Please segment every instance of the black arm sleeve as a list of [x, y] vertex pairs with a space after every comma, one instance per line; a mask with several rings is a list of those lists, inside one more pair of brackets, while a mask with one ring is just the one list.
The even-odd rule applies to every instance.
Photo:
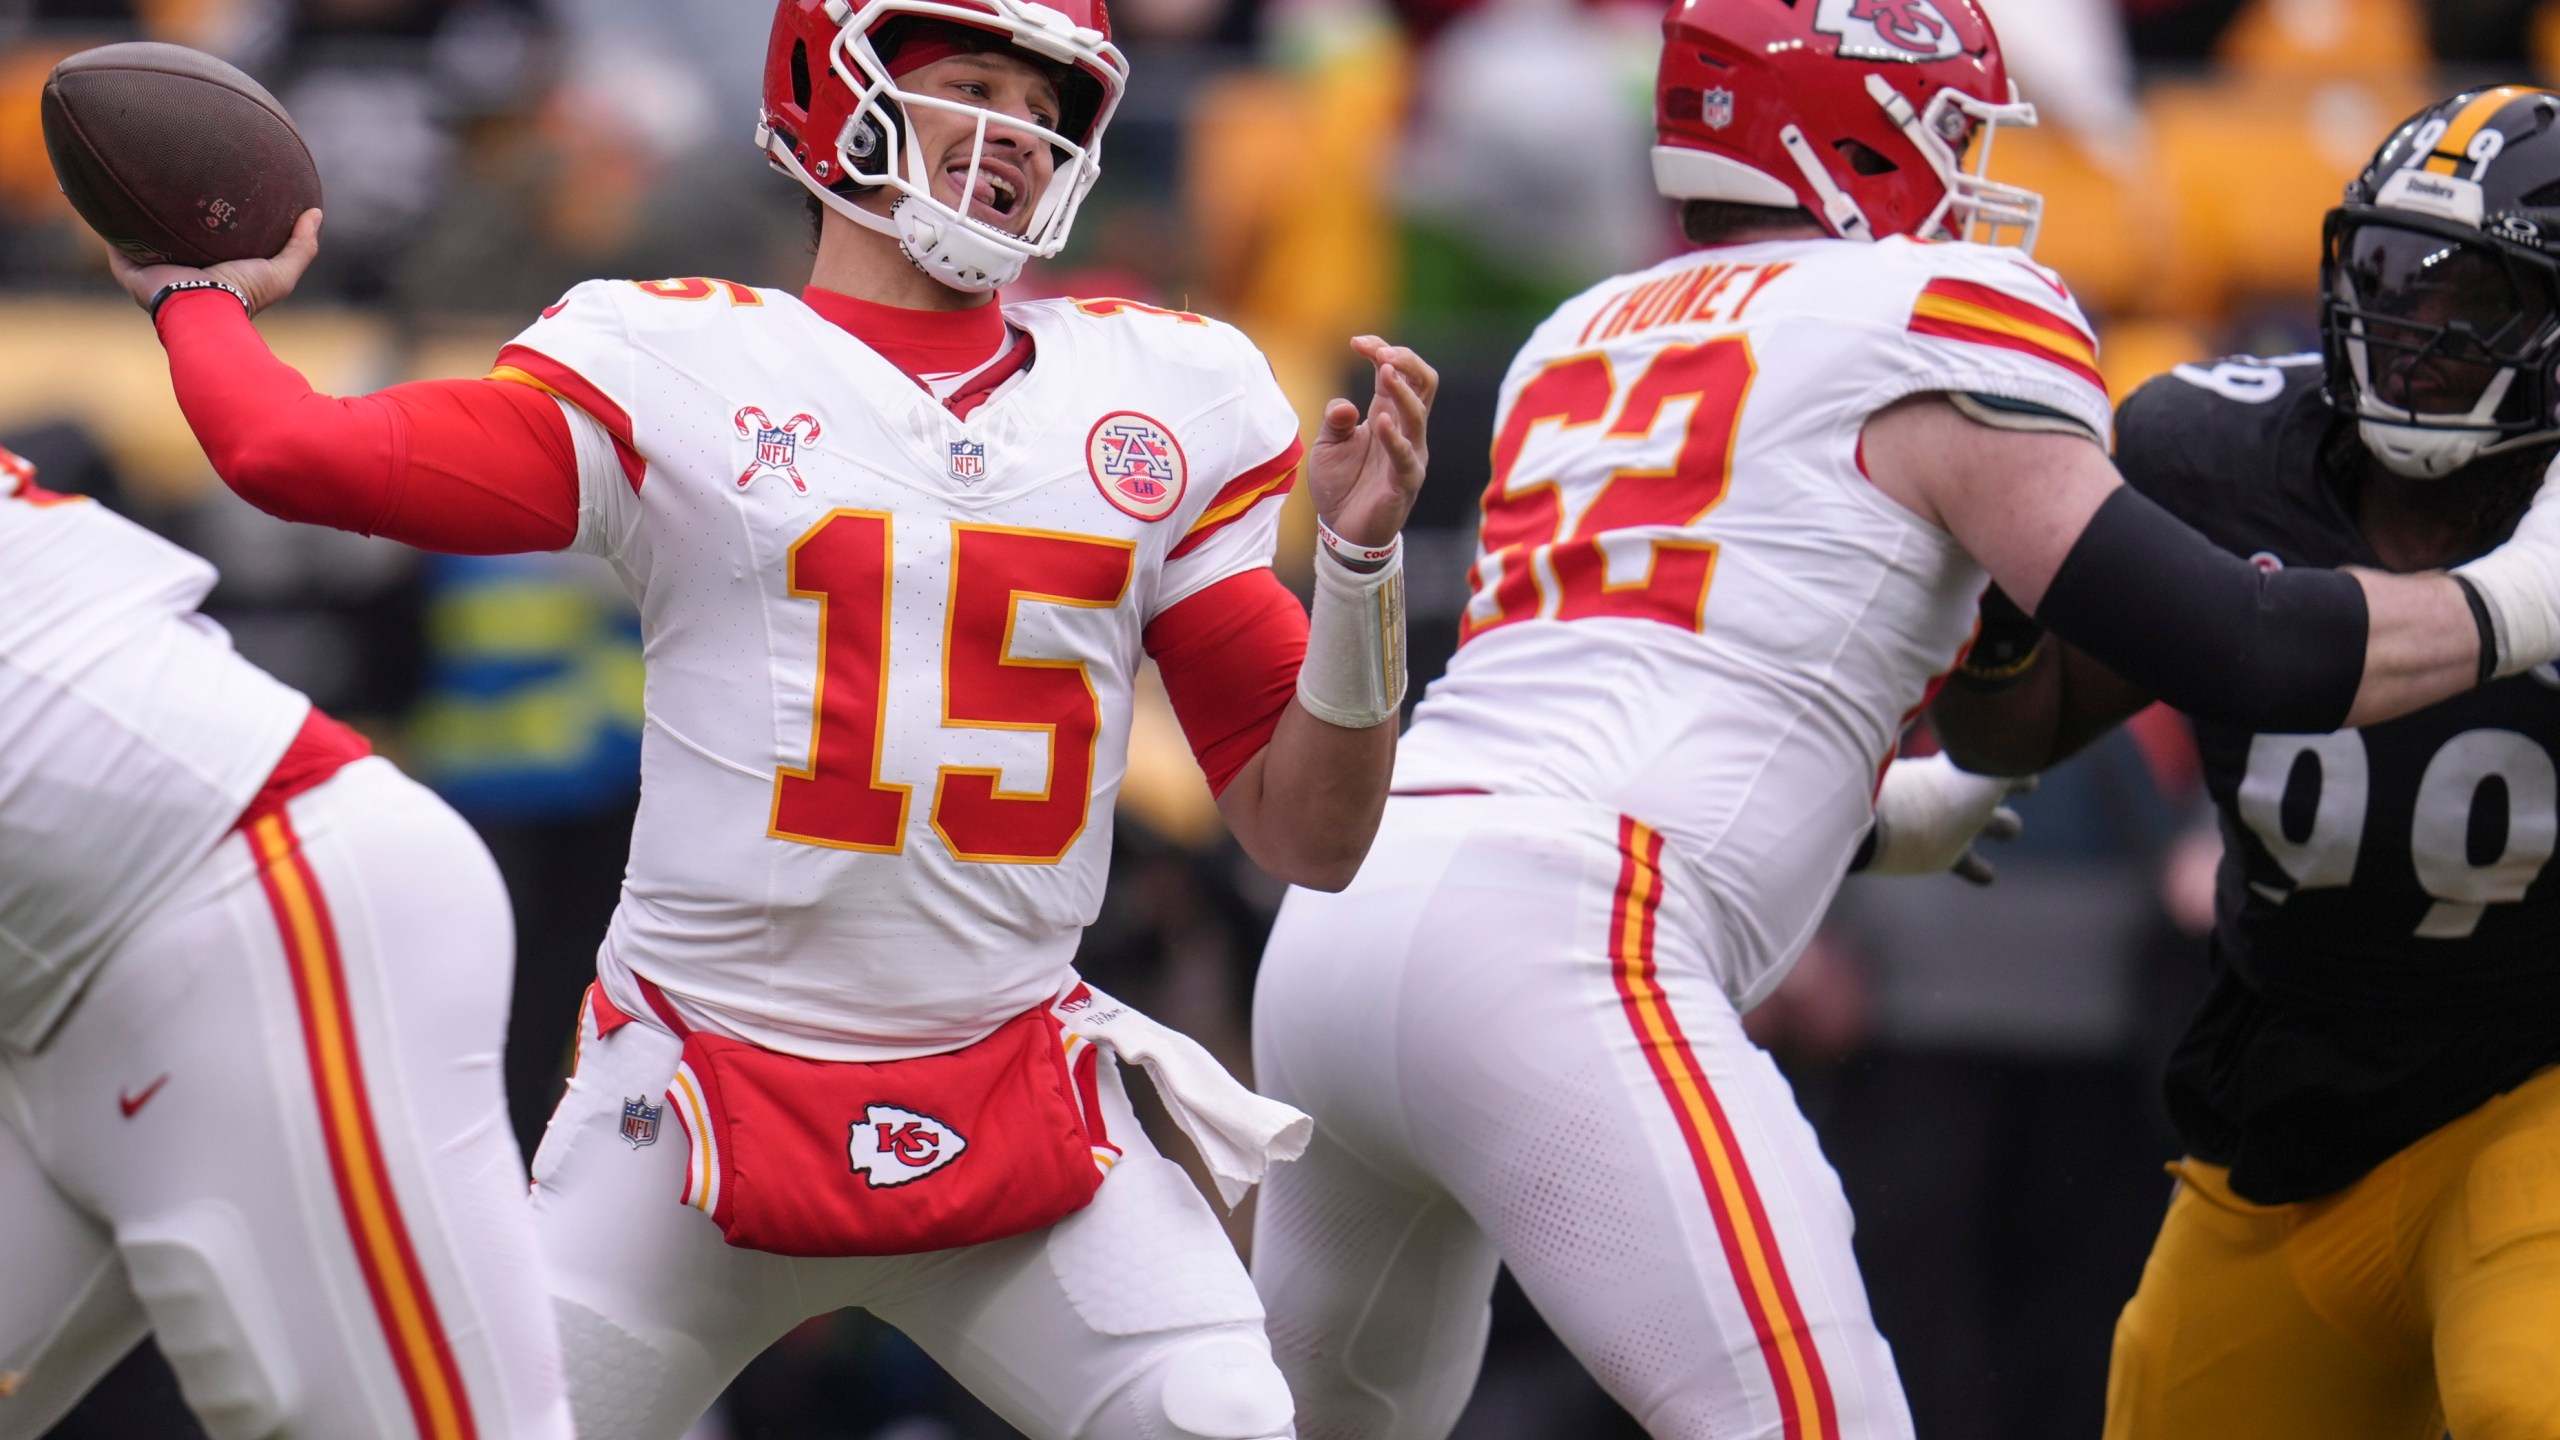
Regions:
[[2036, 613], [2038, 620], [2121, 675], [2196, 718], [2260, 733], [2324, 733], [2343, 728], [2362, 681], [2369, 625], [2363, 587], [2341, 571], [2309, 569], [2266, 572], [2216, 546], [2147, 498], [2127, 487], [2103, 504], [2065, 558]]

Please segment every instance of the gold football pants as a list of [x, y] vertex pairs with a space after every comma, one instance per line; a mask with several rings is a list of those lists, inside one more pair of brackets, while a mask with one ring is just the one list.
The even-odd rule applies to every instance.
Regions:
[[2299, 1204], [2260, 1207], [2233, 1194], [2224, 1169], [2190, 1160], [2172, 1168], [2181, 1181], [2137, 1292], [2117, 1325], [2107, 1401], [2106, 1440], [2434, 1440], [2449, 1430], [2454, 1440], [2560, 1440], [2560, 1069], [2550, 1069], [2413, 1144], [2342, 1193]]

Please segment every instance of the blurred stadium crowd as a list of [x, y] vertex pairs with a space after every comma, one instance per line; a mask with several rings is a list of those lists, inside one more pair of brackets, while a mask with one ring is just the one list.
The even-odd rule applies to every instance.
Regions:
[[[118, 38], [170, 39], [221, 53], [264, 79], [299, 119], [323, 173], [329, 216], [321, 271], [264, 329], [326, 391], [483, 372], [505, 338], [577, 279], [705, 274], [796, 289], [811, 247], [800, 195], [749, 150], [771, 0], [0, 0], [0, 441], [38, 461], [50, 487], [95, 493], [216, 560], [226, 579], [212, 606], [247, 655], [365, 729], [481, 826], [516, 893], [521, 965], [508, 1073], [517, 1128], [530, 1147], [555, 1096], [579, 994], [616, 892], [636, 784], [641, 684], [636, 622], [603, 571], [572, 560], [454, 561], [263, 519], [219, 489], [178, 414], [148, 325], [110, 287], [101, 250], [56, 193], [38, 130], [38, 88], [62, 56]], [[1924, 1435], [1970, 1440], [2095, 1431], [2110, 1330], [2168, 1193], [2155, 1073], [2196, 982], [2215, 851], [2183, 722], [2157, 712], [2046, 780], [1990, 891], [1931, 881], [1853, 880], [1824, 939], [1753, 1027], [1786, 1060], [1860, 1216], [1860, 1255]], [[1676, 244], [1645, 167], [1659, 7], [1650, 0], [1115, 0], [1114, 19], [1135, 76], [1073, 251], [1028, 279], [1042, 293], [1112, 294], [1219, 314], [1254, 334], [1308, 413], [1338, 383], [1344, 336], [1377, 329], [1419, 347], [1446, 372], [1433, 475], [1409, 550], [1417, 683], [1434, 675], [1454, 644], [1496, 387], [1513, 348], [1558, 299]], [[2560, 78], [2560, 2], [2513, 0], [1986, 0], [2044, 130], [2001, 138], [1994, 173], [2047, 194], [2043, 247], [2101, 324], [2115, 394], [2179, 363], [2312, 348], [2319, 218], [2392, 122], [2465, 79]], [[1229, 843], [1167, 708], [1159, 704], [1136, 738], [1111, 897], [1084, 950], [1086, 972], [1247, 1067], [1245, 1005], [1277, 890]], [[851, 1314], [804, 1327], [747, 1374], [703, 1432], [746, 1440], [925, 1440], [1007, 1434], [894, 1334]], [[1467, 1439], [1633, 1434], [1507, 1288]], [[192, 1434], [147, 1353], [103, 1388], [62, 1437]], [[1306, 562], [1303, 515], [1283, 567]]]

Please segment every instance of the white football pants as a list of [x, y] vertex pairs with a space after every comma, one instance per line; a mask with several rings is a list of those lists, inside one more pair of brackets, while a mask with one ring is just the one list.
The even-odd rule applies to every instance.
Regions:
[[494, 864], [464, 821], [382, 759], [366, 759], [221, 844], [113, 956], [41, 1053], [0, 1057], [0, 1440], [40, 1437], [146, 1334], [154, 1330], [189, 1402], [214, 1440], [510, 1440], [566, 1440], [573, 1433], [498, 1066], [513, 966], [511, 914]]
[[1305, 1159], [1276, 1169], [1261, 1195], [1253, 1270], [1306, 1440], [1437, 1440], [1450, 1432], [1476, 1384], [1497, 1265], [1507, 1264], [1554, 1330], [1605, 1388], [1658, 1440], [1874, 1440], [1912, 1433], [1889, 1350], [1869, 1316], [1842, 1192], [1776, 1067], [1746, 1036], [1707, 964], [1693, 900], [1664, 890], [1658, 835], [1583, 803], [1463, 796], [1395, 798], [1362, 873], [1344, 894], [1291, 893], [1269, 944], [1258, 985], [1253, 1036], [1260, 1088], [1315, 1115], [1318, 1135]]
[[977, 1246], [901, 1257], [801, 1259], [730, 1247], [709, 1215], [682, 1202], [689, 1149], [683, 1128], [663, 1113], [642, 1142], [623, 1134], [625, 1102], [661, 1105], [681, 1055], [681, 1041], [649, 1019], [636, 1018], [600, 1039], [589, 1004], [575, 1073], [534, 1162], [536, 1224], [551, 1276], [572, 1400], [583, 1440], [675, 1440], [750, 1361], [805, 1319], [856, 1306], [901, 1330], [1001, 1416], [1034, 1440], [1274, 1440], [1291, 1435], [1289, 1399], [1262, 1332], [1262, 1307], [1228, 1238], [1184, 1172], [1152, 1148], [1131, 1111], [1114, 1065], [1103, 1063], [1100, 1090], [1107, 1129], [1125, 1153], [1087, 1207], [1044, 1231]]

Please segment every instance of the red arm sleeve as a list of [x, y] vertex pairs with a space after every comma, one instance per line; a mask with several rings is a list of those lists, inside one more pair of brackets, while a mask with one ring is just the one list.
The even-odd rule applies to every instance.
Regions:
[[1309, 621], [1303, 606], [1266, 567], [1216, 583], [1161, 613], [1145, 632], [1146, 651], [1157, 661], [1171, 703], [1214, 793], [1222, 795], [1240, 770], [1267, 746], [1295, 692], [1308, 640]]
[[158, 325], [180, 406], [222, 480], [247, 501], [278, 518], [387, 537], [427, 550], [460, 555], [564, 550], [576, 537], [579, 512], [579, 469], [568, 423], [552, 397], [526, 386], [500, 381], [439, 381], [399, 386], [367, 397], [343, 399], [316, 394], [302, 376], [274, 356], [235, 299], [213, 291], [177, 295], [162, 307]]

